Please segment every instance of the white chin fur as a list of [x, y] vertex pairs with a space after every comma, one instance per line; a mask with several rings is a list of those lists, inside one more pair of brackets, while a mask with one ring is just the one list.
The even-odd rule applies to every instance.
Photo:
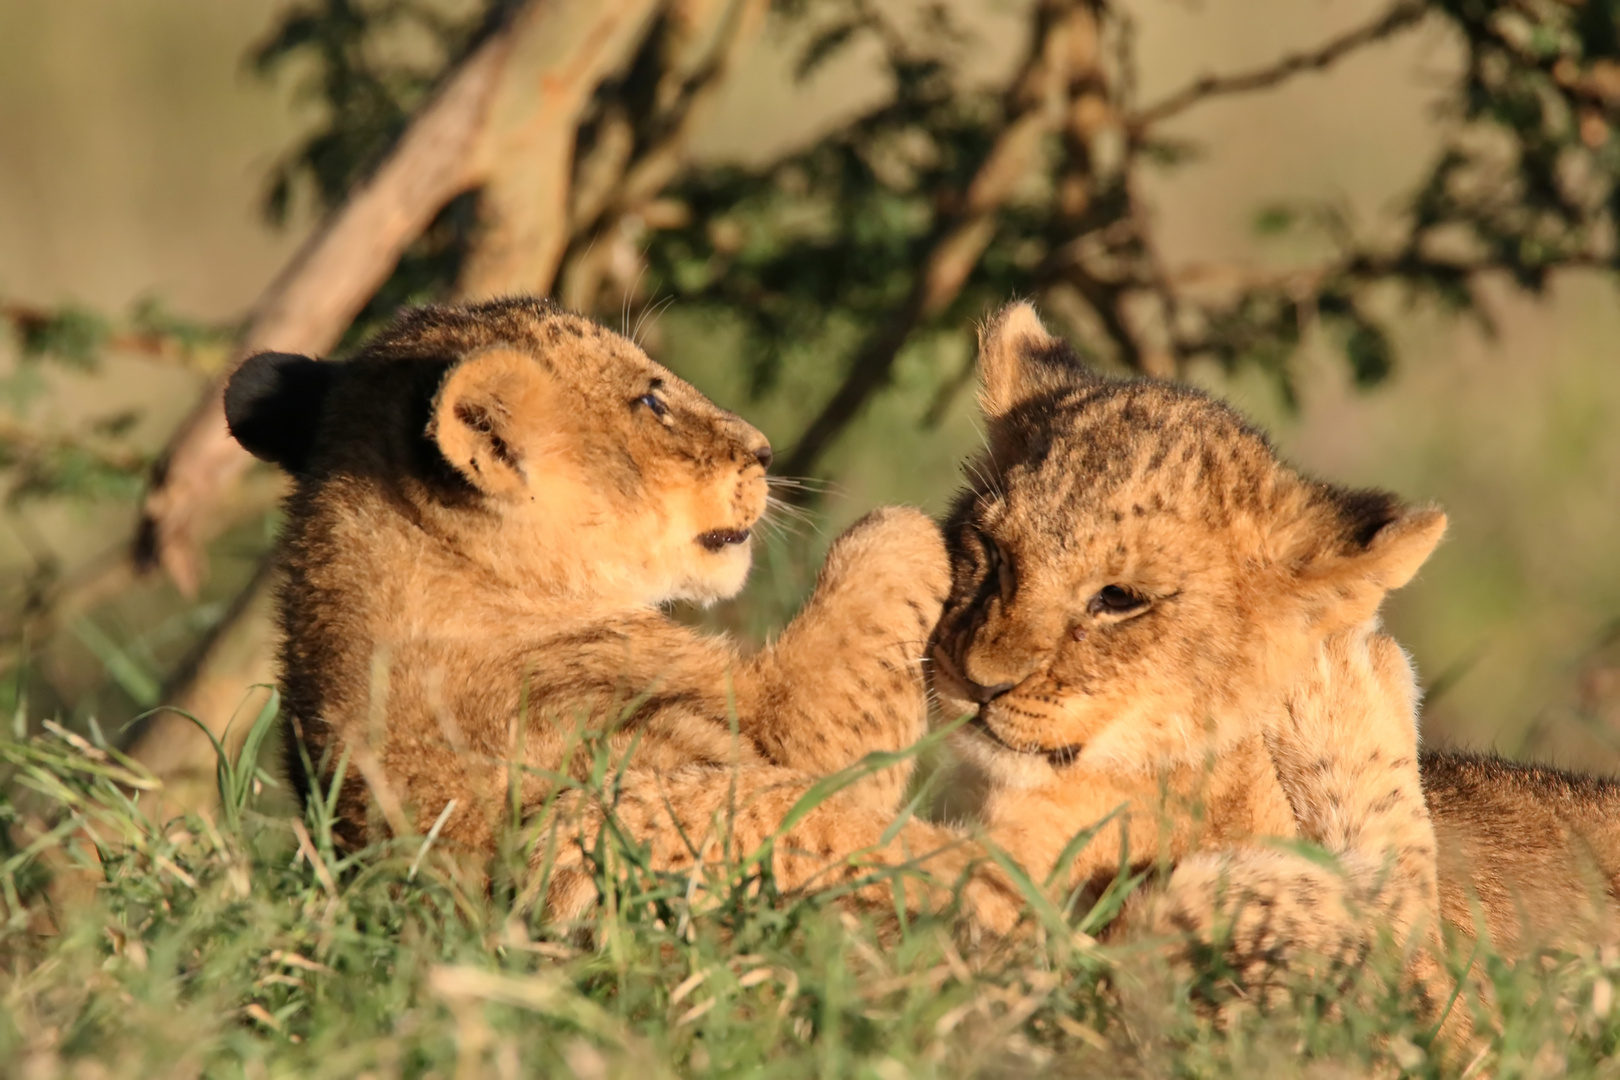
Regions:
[[1042, 787], [1052, 782], [1057, 773], [1043, 756], [1018, 753], [996, 746], [970, 729], [963, 728], [951, 735], [951, 744], [959, 756], [985, 774], [995, 786], [1016, 789], [1030, 789]]
[[703, 558], [699, 565], [692, 568], [688, 577], [671, 588], [666, 600], [692, 602], [707, 606], [733, 597], [739, 593], [745, 584], [751, 568], [751, 540], [714, 553], [703, 553]]

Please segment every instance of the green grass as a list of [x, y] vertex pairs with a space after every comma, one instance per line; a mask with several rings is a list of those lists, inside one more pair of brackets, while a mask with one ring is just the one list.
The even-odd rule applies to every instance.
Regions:
[[[0, 739], [0, 757], [10, 771], [0, 805], [6, 828], [0, 871], [0, 1076], [457, 1077], [868, 1076], [1268, 1076], [1457, 1075], [1471, 1062], [1426, 1051], [1428, 1025], [1374, 976], [1351, 990], [1310, 985], [1274, 1007], [1229, 1010], [1221, 1023], [1190, 1003], [1222, 988], [1218, 971], [1189, 982], [1167, 977], [1149, 947], [1100, 946], [1083, 935], [1048, 931], [1000, 948], [963, 939], [947, 912], [904, 922], [853, 918], [828, 897], [778, 897], [747, 855], [696, 904], [687, 879], [637, 872], [634, 850], [616, 851], [600, 881], [607, 897], [588, 928], [558, 933], [521, 905], [521, 857], [469, 868], [418, 836], [347, 856], [334, 848], [319, 806], [303, 819], [276, 811], [265, 773], [221, 759], [222, 812], [153, 826], [136, 804], [154, 782], [103, 742], [48, 725], [41, 735]], [[1473, 1073], [1499, 1076], [1614, 1075], [1620, 1019], [1611, 1008], [1620, 952], [1509, 965], [1482, 956], [1497, 1019]], [[260, 737], [274, 720], [271, 708], [254, 725]]]

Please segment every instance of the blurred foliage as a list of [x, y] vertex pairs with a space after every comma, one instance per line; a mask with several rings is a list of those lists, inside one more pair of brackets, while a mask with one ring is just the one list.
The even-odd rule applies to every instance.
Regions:
[[[967, 73], [977, 45], [956, 16], [971, 3], [773, 0], [774, 31], [796, 45], [795, 72], [803, 84], [855, 59], [877, 70], [877, 97], [772, 159], [744, 163], [689, 160], [683, 147], [704, 67], [674, 47], [685, 8], [667, 7], [623, 71], [601, 85], [578, 130], [570, 240], [556, 279], [558, 299], [630, 330], [670, 301], [680, 310], [647, 345], [668, 356], [718, 355], [722, 383], [809, 438], [778, 456], [791, 472], [811, 473], [845, 427], [904, 371], [913, 383], [898, 422], [939, 423], [971, 378], [970, 328], [984, 312], [1012, 296], [1035, 296], [1091, 362], [1118, 369], [1177, 375], [1199, 360], [1262, 376], [1291, 402], [1300, 351], [1313, 340], [1334, 343], [1357, 386], [1376, 387], [1404, 362], [1391, 329], [1392, 299], [1491, 324], [1483, 284], [1503, 279], [1536, 294], [1561, 267], [1615, 272], [1620, 193], [1620, 0], [1396, 0], [1367, 22], [1251, 70], [1197, 78], [1157, 101], [1140, 100], [1131, 7], [1116, 0], [1026, 0], [1027, 42], [996, 83]], [[1286, 266], [1173, 266], [1159, 249], [1143, 177], [1199, 165], [1198, 107], [1228, 95], [1262, 93], [1423, 27], [1442, 27], [1460, 62], [1442, 89], [1441, 144], [1388, 221], [1360, 222], [1335, 202], [1256, 206], [1254, 231], [1309, 254]], [[271, 168], [262, 207], [270, 221], [285, 222], [295, 207], [331, 211], [377, 163], [449, 70], [519, 7], [519, 0], [297, 0], [284, 8], [247, 60], [262, 77], [294, 79], [317, 118]], [[130, 442], [136, 415], [122, 409], [63, 428], [35, 419], [40, 398], [122, 350], [208, 372], [225, 361], [234, 327], [200, 326], [147, 302], [119, 319], [71, 305], [49, 310], [0, 303], [18, 361], [0, 384], [0, 468], [7, 499], [134, 500], [154, 455]], [[348, 330], [346, 348], [404, 303], [449, 298], [480, 227], [478, 192], [468, 191], [445, 206]], [[990, 199], [980, 197], [1014, 128], [1038, 119], [1035, 151], [1016, 159], [1021, 173]], [[815, 553], [797, 553], [782, 579], [801, 580]], [[30, 584], [28, 604], [49, 606], [57, 592]], [[784, 585], [771, 618], [792, 607], [794, 590]], [[1054, 89], [1041, 83], [1042, 66], [1063, 72]], [[803, 500], [814, 484], [785, 492]]]
[[[1098, 29], [1090, 60], [1074, 63], [1026, 176], [988, 210], [984, 245], [941, 305], [914, 304], [925, 266], [967, 220], [974, 185], [1014, 118], [1030, 113], [1027, 87], [969, 80], [970, 40], [944, 5], [775, 0], [774, 19], [798, 43], [801, 80], [855, 55], [876, 57], [887, 94], [772, 161], [688, 164], [651, 192], [618, 182], [575, 221], [558, 293], [607, 321], [639, 322], [669, 298], [697, 317], [669, 321], [663, 348], [686, 356], [716, 351], [755, 400], [847, 387], [888, 333], [930, 385], [914, 418], [935, 422], [970, 380], [964, 340], [976, 318], [1011, 295], [1036, 295], [1096, 364], [1171, 374], [1200, 359], [1263, 376], [1291, 396], [1298, 354], [1314, 336], [1334, 342], [1357, 386], [1375, 387], [1400, 365], [1386, 296], [1490, 323], [1481, 283], [1499, 277], [1535, 294], [1564, 266], [1614, 272], [1620, 200], [1620, 0], [1407, 0], [1350, 33], [1255, 71], [1196, 80], [1159, 102], [1137, 100], [1130, 9], [1108, 0], [1030, 3], [1032, 29], [1080, 13]], [[818, 897], [759, 904], [752, 879], [721, 912], [691, 912], [684, 882], [630, 876], [597, 915], [602, 951], [581, 950], [521, 909], [514, 879], [468, 887], [461, 867], [415, 837], [340, 856], [317, 804], [303, 821], [257, 803], [269, 774], [219, 758], [223, 814], [156, 830], [130, 803], [152, 780], [97, 728], [98, 692], [40, 694], [75, 678], [58, 654], [45, 674], [32, 665], [31, 634], [68, 637], [125, 704], [162, 701], [165, 677], [219, 620], [274, 530], [260, 521], [227, 537], [243, 566], [197, 605], [151, 589], [110, 604], [97, 579], [38, 559], [7, 627], [0, 707], [16, 712], [16, 736], [0, 740], [0, 958], [16, 973], [0, 1025], [0, 1058], [42, 1075], [100, 1066], [124, 1074], [498, 1070], [519, 1059], [586, 1075], [736, 1072], [766, 1061], [804, 1075], [1082, 1071], [1228, 1075], [1440, 1071], [1406, 1002], [1389, 998], [1361, 1011], [1305, 995], [1290, 1013], [1252, 1012], [1224, 1030], [1190, 1008], [1185, 985], [1130, 1023], [1112, 1011], [1112, 974], [1140, 971], [1141, 958], [1058, 937], [968, 968], [932, 922], [895, 939], [840, 918]], [[1196, 168], [1200, 149], [1183, 118], [1205, 100], [1266, 89], [1423, 25], [1444, 25], [1462, 61], [1445, 92], [1444, 141], [1391, 222], [1359, 223], [1335, 203], [1258, 206], [1253, 228], [1313, 253], [1288, 270], [1166, 265], [1140, 179], [1153, 170]], [[305, 205], [331, 210], [375, 164], [446, 71], [515, 7], [515, 0], [307, 0], [287, 8], [249, 60], [265, 76], [295, 75], [320, 110], [316, 125], [271, 168], [263, 209], [276, 222]], [[134, 501], [154, 458], [131, 439], [137, 415], [123, 408], [64, 428], [41, 419], [50, 395], [124, 351], [209, 372], [225, 361], [235, 327], [199, 325], [147, 301], [125, 315], [0, 304], [17, 360], [0, 385], [0, 471], [7, 500]], [[1517, 965], [1479, 956], [1498, 1008], [1483, 1068], [1502, 1075], [1608, 1075], [1620, 1032], [1611, 1010], [1616, 958], [1606, 953]], [[678, 134], [680, 115], [667, 108], [662, 28], [599, 93], [578, 134], [579, 188], [603, 159], [649, 153]], [[449, 297], [480, 225], [476, 191], [448, 204], [349, 330], [348, 345], [403, 303]], [[772, 599], [741, 616], [756, 637], [781, 624], [815, 570], [791, 537], [765, 546], [755, 584]], [[1620, 657], [1612, 633], [1581, 664], [1577, 710], [1595, 724], [1620, 724]], [[1430, 704], [1482, 654], [1474, 652], [1430, 684]], [[89, 739], [51, 723], [30, 738], [29, 718], [55, 710]], [[899, 367], [891, 353], [856, 405], [881, 392]], [[801, 421], [819, 404], [813, 394], [793, 401]], [[795, 365], [827, 371], [812, 385]]]
[[[273, 224], [286, 224], [299, 184], [306, 184], [313, 201], [324, 210], [336, 207], [396, 141], [440, 79], [482, 39], [509, 2], [484, 0], [460, 14], [430, 0], [394, 0], [370, 4], [359, 0], [322, 0], [314, 4], [292, 4], [248, 57], [252, 70], [267, 78], [290, 66], [303, 74], [300, 95], [321, 105], [322, 120], [272, 167], [263, 201], [264, 216]], [[359, 315], [343, 342], [347, 345], [361, 339], [403, 305], [444, 299], [474, 239], [477, 224], [474, 199], [470, 196], [451, 201], [404, 253], [395, 271]]]
[[51, 390], [50, 372], [89, 377], [100, 373], [105, 356], [114, 352], [136, 353], [156, 360], [207, 369], [221, 363], [234, 328], [202, 325], [173, 314], [154, 298], [137, 301], [127, 318], [117, 321], [72, 303], [51, 310], [18, 304], [0, 304], [0, 320], [8, 325], [14, 340], [14, 366], [0, 381], [0, 397], [10, 408], [0, 416], [0, 471], [4, 471], [6, 498], [10, 504], [46, 497], [76, 500], [133, 499], [152, 465], [152, 455], [131, 445], [128, 438], [141, 417], [137, 411], [121, 409], [87, 420], [75, 430], [63, 431], [29, 422], [34, 405]]
[[[1256, 365], [1292, 396], [1293, 359], [1309, 330], [1320, 325], [1338, 342], [1358, 386], [1376, 386], [1400, 362], [1371, 292], [1391, 283], [1408, 299], [1487, 319], [1477, 287], [1482, 275], [1505, 272], [1522, 288], [1540, 291], [1553, 270], [1573, 266], [1616, 268], [1614, 229], [1620, 209], [1620, 29], [1620, 0], [1434, 0], [1397, 3], [1366, 27], [1258, 71], [1200, 80], [1158, 104], [1136, 101], [1130, 11], [1116, 2], [1031, 4], [1033, 32], [1078, 11], [1095, 26], [1094, 52], [1073, 62], [1063, 109], [1030, 173], [993, 213], [993, 233], [957, 292], [901, 335], [909, 348], [935, 347], [1010, 295], [1036, 295], [1065, 317], [1082, 352], [1104, 363], [1162, 374], [1209, 356], [1229, 370]], [[944, 4], [897, 5], [858, 0], [776, 0], [773, 17], [802, 43], [796, 71], [806, 79], [853, 48], [875, 46], [889, 90], [883, 99], [773, 162], [691, 166], [649, 207], [621, 207], [640, 273], [619, 275], [581, 305], [612, 318], [656, 295], [736, 321], [747, 333], [739, 355], [755, 396], [771, 392], [792, 353], [844, 356], [846, 366], [870, 360], [855, 344], [878, 334], [914, 289], [928, 252], [947, 233], [1016, 104], [1014, 92], [970, 83], [961, 70], [971, 46]], [[1261, 90], [1430, 21], [1445, 23], [1466, 59], [1446, 97], [1446, 140], [1390, 229], [1359, 231], [1331, 206], [1271, 207], [1256, 222], [1262, 233], [1308, 233], [1326, 253], [1316, 262], [1285, 273], [1247, 273], [1213, 291], [1161, 262], [1137, 175], [1146, 170], [1187, 167], [1198, 146], [1160, 132], [1164, 122], [1221, 94]], [[262, 72], [299, 58], [315, 63], [307, 88], [325, 104], [324, 121], [275, 169], [266, 208], [279, 217], [300, 181], [327, 207], [335, 204], [396, 134], [443, 68], [504, 13], [493, 3], [453, 20], [429, 4], [325, 0], [291, 9], [253, 59]], [[468, 204], [448, 208], [373, 305], [374, 316], [403, 300], [446, 294], [477, 216]], [[648, 79], [627, 78], [603, 87], [591, 121], [582, 126], [578, 159], [586, 162], [613, 114], [645, 115]], [[391, 52], [375, 45], [410, 22], [434, 47]], [[577, 234], [571, 258], [601, 240], [601, 229]], [[942, 393], [965, 381], [942, 371]]]

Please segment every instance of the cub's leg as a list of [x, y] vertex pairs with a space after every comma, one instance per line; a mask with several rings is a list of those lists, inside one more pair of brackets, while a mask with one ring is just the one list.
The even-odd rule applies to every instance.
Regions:
[[1279, 779], [1294, 808], [1301, 835], [1337, 856], [1337, 866], [1325, 866], [1290, 851], [1243, 848], [1195, 856], [1176, 868], [1162, 894], [1146, 897], [1131, 917], [1133, 930], [1185, 934], [1195, 950], [1217, 949], [1242, 983], [1257, 986], [1290, 969], [1325, 973], [1350, 969], [1388, 932], [1412, 950], [1410, 969], [1414, 982], [1432, 1000], [1442, 988], [1437, 953], [1438, 912], [1435, 844], [1417, 773], [1416, 687], [1407, 658], [1393, 641], [1362, 626], [1325, 643], [1316, 667], [1289, 696], [1287, 717], [1268, 736]]
[[1269, 740], [1280, 781], [1294, 806], [1301, 833], [1338, 855], [1357, 855], [1362, 867], [1356, 898], [1397, 932], [1413, 940], [1439, 932], [1437, 847], [1418, 772], [1417, 685], [1408, 657], [1392, 638], [1369, 629], [1332, 638], [1326, 645], [1315, 672], [1289, 697], [1288, 722], [1271, 731]]
[[863, 793], [848, 787], [814, 803], [804, 802], [819, 778], [777, 766], [690, 766], [665, 772], [633, 769], [620, 778], [610, 811], [598, 801], [573, 793], [557, 801], [541, 828], [531, 864], [545, 884], [545, 905], [549, 918], [564, 923], [578, 920], [598, 899], [594, 878], [598, 837], [607, 822], [644, 853], [649, 867], [662, 872], [693, 873], [697, 891], [772, 840], [768, 869], [776, 887], [786, 894], [839, 889], [854, 907], [878, 912], [893, 911], [900, 896], [907, 911], [940, 910], [959, 892], [970, 927], [993, 934], [1008, 934], [1017, 923], [1025, 905], [1019, 893], [971, 842], [947, 829], [914, 819], [897, 824], [892, 817], [876, 814]]
[[[861, 519], [833, 544], [809, 601], [777, 641], [750, 660], [737, 679], [739, 724], [768, 761], [800, 772], [821, 775], [844, 769], [872, 751], [895, 751], [913, 745], [926, 731], [927, 703], [922, 657], [950, 586], [948, 562], [939, 528], [919, 510], [885, 507]], [[890, 813], [898, 806], [911, 772], [910, 760], [865, 778], [851, 787], [857, 798]]]
[[985, 807], [991, 837], [1039, 880], [1046, 880], [1081, 825], [1095, 828], [1095, 833], [1083, 847], [1070, 853], [1065, 870], [1068, 887], [1085, 887], [1094, 895], [1119, 874], [1123, 853], [1132, 871], [1177, 864], [1196, 851], [1223, 848], [1258, 837], [1293, 837], [1297, 832], [1292, 807], [1280, 784], [1263, 736], [1257, 733], [1223, 748], [1206, 761], [1179, 764], [1159, 772], [1124, 773], [1118, 770], [1067, 768], [1054, 783], [1034, 788], [1005, 787], [991, 792]]

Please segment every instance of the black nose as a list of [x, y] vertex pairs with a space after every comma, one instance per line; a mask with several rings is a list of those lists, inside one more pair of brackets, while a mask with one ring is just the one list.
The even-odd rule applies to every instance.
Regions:
[[986, 704], [1010, 691], [1017, 684], [1010, 682], [1006, 682], [989, 686], [984, 686], [967, 680], [966, 684], [970, 699], [979, 704]]
[[764, 445], [754, 450], [754, 455], [764, 469], [768, 469], [774, 458], [773, 451], [769, 445]]

